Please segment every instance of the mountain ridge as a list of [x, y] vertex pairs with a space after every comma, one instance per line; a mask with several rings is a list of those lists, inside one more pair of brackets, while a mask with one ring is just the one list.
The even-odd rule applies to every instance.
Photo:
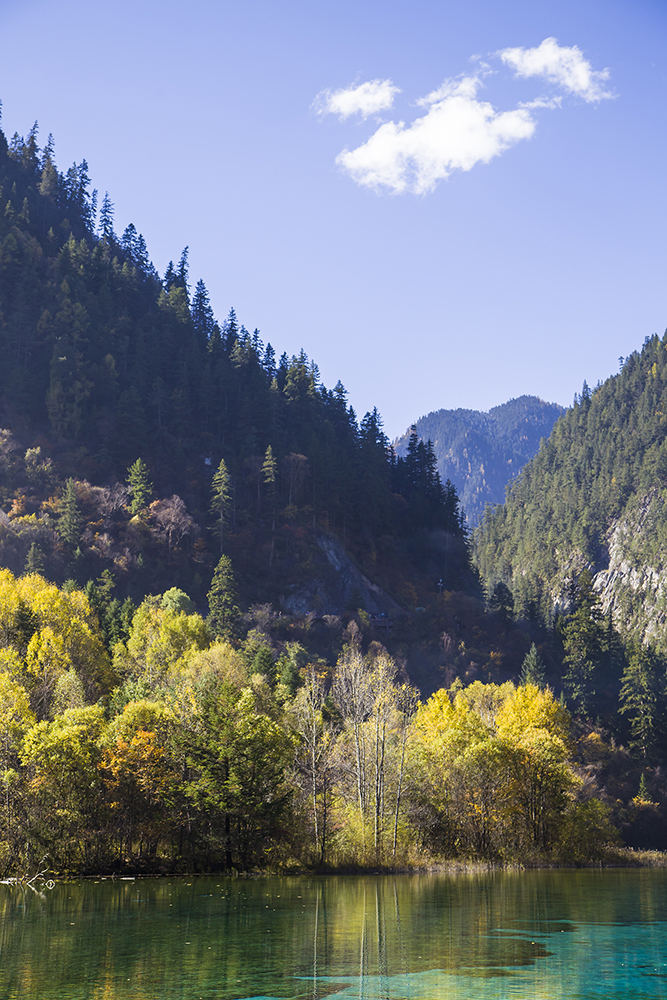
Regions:
[[[431, 440], [440, 476], [443, 481], [450, 480], [457, 490], [470, 527], [474, 529], [480, 521], [486, 506], [504, 502], [506, 489], [526, 462], [536, 454], [542, 438], [548, 437], [556, 421], [566, 410], [558, 404], [546, 402], [535, 396], [523, 395], [484, 411], [463, 408], [435, 410], [421, 417], [413, 425], [420, 440]], [[399, 456], [406, 454], [411, 431], [411, 427], [392, 444]]]

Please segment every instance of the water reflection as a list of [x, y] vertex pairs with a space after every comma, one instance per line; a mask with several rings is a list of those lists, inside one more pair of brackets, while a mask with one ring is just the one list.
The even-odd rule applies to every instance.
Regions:
[[143, 998], [240, 1000], [244, 998], [338, 998], [368, 1000], [504, 998], [667, 998], [667, 873], [660, 871], [585, 871], [436, 876], [303, 878], [249, 880], [214, 878], [102, 881], [61, 884], [40, 897], [18, 887], [0, 886], [0, 997], [70, 1000]]

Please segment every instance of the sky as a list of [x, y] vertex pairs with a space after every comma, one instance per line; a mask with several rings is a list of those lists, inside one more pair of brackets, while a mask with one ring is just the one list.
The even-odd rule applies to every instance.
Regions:
[[240, 323], [289, 356], [303, 348], [331, 388], [340, 378], [359, 417], [376, 405], [391, 439], [432, 409], [465, 407], [484, 410], [526, 393], [568, 406], [585, 379], [591, 386], [619, 370], [619, 360], [666, 327], [667, 4], [662, 0], [295, 0], [113, 0], [0, 0], [0, 92], [3, 132], [25, 135], [37, 119], [42, 146], [52, 132], [59, 169], [86, 158], [94, 187], [114, 202], [116, 232], [135, 223], [160, 274], [188, 245], [191, 283], [203, 278], [220, 322], [234, 306]]

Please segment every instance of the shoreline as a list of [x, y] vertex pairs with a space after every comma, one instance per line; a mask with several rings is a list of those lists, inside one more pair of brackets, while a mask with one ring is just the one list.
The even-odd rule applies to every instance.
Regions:
[[[205, 872], [172, 871], [158, 870], [151, 871], [126, 869], [123, 873], [84, 873], [78, 874], [48, 871], [48, 877], [52, 880], [67, 882], [83, 880], [108, 881], [124, 881], [155, 878], [159, 879], [221, 877], [233, 879], [340, 877], [469, 874], [478, 874], [500, 872], [517, 873], [534, 871], [632, 869], [667, 869], [667, 852], [651, 850], [625, 848], [616, 850], [603, 859], [572, 862], [555, 860], [538, 862], [496, 861], [477, 859], [457, 859], [421, 865], [375, 866], [346, 866], [319, 868], [300, 867], [242, 871], [213, 870]], [[15, 884], [24, 884], [26, 880], [18, 879]]]

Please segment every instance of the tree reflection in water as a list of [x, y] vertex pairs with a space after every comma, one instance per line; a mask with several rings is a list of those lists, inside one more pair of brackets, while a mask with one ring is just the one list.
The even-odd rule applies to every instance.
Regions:
[[667, 968], [667, 873], [662, 871], [593, 871], [589, 870], [412, 876], [251, 879], [202, 878], [64, 882], [40, 896], [14, 886], [0, 885], [0, 996], [47, 1000], [153, 1000], [157, 995], [163, 1000], [243, 1000], [249, 998], [359, 1000], [434, 1000], [487, 1000], [577, 996], [581, 998], [664, 998]]

